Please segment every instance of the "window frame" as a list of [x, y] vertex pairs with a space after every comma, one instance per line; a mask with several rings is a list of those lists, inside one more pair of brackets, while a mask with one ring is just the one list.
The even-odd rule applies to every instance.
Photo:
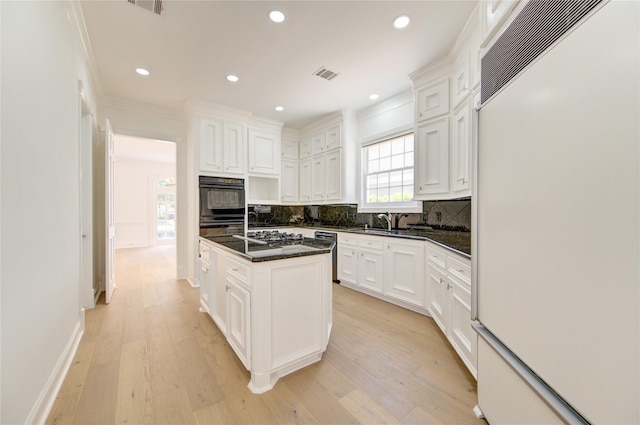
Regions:
[[[415, 199], [415, 188], [413, 200], [409, 201], [378, 203], [369, 203], [367, 197], [367, 185], [368, 167], [367, 149], [374, 145], [410, 135], [414, 135], [413, 164], [412, 168], [414, 175], [414, 188], [415, 186], [415, 166], [416, 162], [415, 153], [415, 133], [412, 128], [404, 131], [393, 134], [388, 134], [383, 137], [376, 138], [360, 146], [360, 201], [358, 204], [358, 212], [365, 213], [369, 213], [392, 212], [397, 213], [422, 213], [422, 202]], [[405, 169], [408, 167], [403, 167], [400, 169]]]

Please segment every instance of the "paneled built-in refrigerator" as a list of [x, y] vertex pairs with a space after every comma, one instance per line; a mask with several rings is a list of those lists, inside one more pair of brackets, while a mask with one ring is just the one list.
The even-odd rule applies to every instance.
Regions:
[[[473, 268], [476, 328], [479, 334], [478, 361], [478, 405], [490, 423], [555, 423], [640, 424], [640, 172], [640, 5], [639, 1], [599, 1], [542, 53], [531, 52], [536, 58], [512, 79], [505, 63], [496, 67], [486, 55], [482, 63], [482, 105], [478, 113], [475, 192], [473, 198]], [[518, 25], [530, 28], [523, 32], [514, 27], [501, 42], [503, 51], [491, 53], [498, 57], [512, 50], [521, 58], [537, 48], [530, 39], [544, 38], [554, 29], [544, 29], [549, 19], [568, 20], [576, 8], [589, 6], [586, 1], [544, 2], [531, 0]], [[484, 92], [503, 77], [509, 81], [495, 93]], [[544, 9], [564, 5], [565, 9], [557, 11]], [[533, 45], [518, 53], [518, 46]], [[557, 14], [553, 19], [544, 13]]]

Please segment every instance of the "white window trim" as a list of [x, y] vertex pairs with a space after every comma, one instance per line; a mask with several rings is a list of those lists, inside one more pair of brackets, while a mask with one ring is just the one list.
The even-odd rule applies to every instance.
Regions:
[[[381, 213], [385, 212], [402, 213], [422, 213], [422, 201], [415, 200], [413, 201], [370, 204], [366, 202], [365, 154], [365, 148], [371, 145], [395, 138], [404, 136], [413, 133], [413, 127], [375, 138], [361, 144], [360, 150], [359, 177], [360, 182], [359, 189], [359, 199], [357, 213]], [[415, 166], [416, 160], [414, 155], [414, 175], [415, 177]], [[415, 155], [415, 144], [414, 146], [414, 153]], [[414, 144], [415, 142], [415, 134], [414, 136]]]

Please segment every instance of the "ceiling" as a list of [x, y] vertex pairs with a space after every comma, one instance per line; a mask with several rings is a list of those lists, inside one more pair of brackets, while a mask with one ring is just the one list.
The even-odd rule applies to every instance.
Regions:
[[[412, 86], [408, 74], [447, 56], [477, 1], [448, 0], [444, 1], [203, 1], [165, 0], [161, 16], [124, 0], [80, 1], [98, 74], [97, 91], [101, 97], [127, 99], [181, 110], [188, 99], [200, 99], [249, 111], [258, 116], [283, 122], [289, 127], [300, 128], [325, 115], [344, 108], [358, 110], [375, 103], [368, 96], [374, 93], [384, 99]], [[404, 13], [413, 19], [407, 28], [398, 31], [391, 26], [393, 18]], [[313, 74], [322, 66], [340, 74], [329, 82]], [[283, 11], [287, 18], [278, 25], [268, 20], [268, 12], [275, 9]], [[148, 69], [151, 75], [145, 77], [134, 73], [139, 66]], [[238, 75], [239, 81], [231, 84], [225, 77], [229, 74]], [[279, 105], [285, 108], [281, 113], [273, 109]]]

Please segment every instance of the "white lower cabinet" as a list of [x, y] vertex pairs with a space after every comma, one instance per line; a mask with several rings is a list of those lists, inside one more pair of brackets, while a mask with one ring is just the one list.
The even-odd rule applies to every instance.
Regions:
[[250, 301], [251, 293], [232, 277], [227, 277], [226, 287], [227, 321], [227, 338], [231, 346], [234, 350], [245, 367], [250, 370], [251, 366], [250, 347]]
[[446, 336], [473, 376], [477, 378], [477, 336], [471, 326], [471, 269], [469, 260], [453, 253], [446, 252], [430, 243], [427, 248], [427, 258], [426, 267], [428, 291], [428, 307], [433, 318]]
[[[329, 253], [269, 261], [252, 262], [232, 253], [205, 239], [200, 239], [201, 252], [207, 251], [209, 263], [207, 288], [201, 286], [201, 300], [204, 312], [204, 296], [208, 294], [208, 312], [244, 366], [251, 372], [250, 391], [257, 394], [270, 390], [280, 378], [320, 360], [327, 347], [332, 327], [332, 298], [331, 257]], [[201, 256], [200, 263], [206, 264]]]
[[342, 285], [423, 314], [429, 314], [438, 325], [473, 376], [477, 377], [477, 336], [471, 326], [471, 271], [470, 260], [428, 241], [416, 241], [400, 238], [376, 236], [338, 232], [338, 277]]
[[384, 293], [389, 296], [421, 308], [425, 308], [424, 283], [424, 242], [410, 242], [402, 240], [388, 238], [385, 244], [385, 254], [384, 252], [385, 263]]

